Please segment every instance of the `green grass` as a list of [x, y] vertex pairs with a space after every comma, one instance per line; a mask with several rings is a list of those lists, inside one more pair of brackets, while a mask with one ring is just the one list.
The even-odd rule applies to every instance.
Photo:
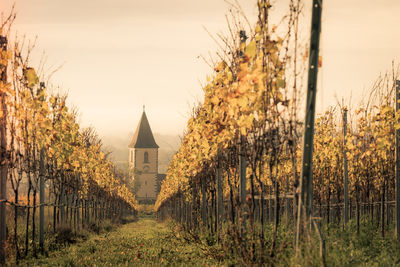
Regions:
[[218, 265], [217, 261], [209, 257], [204, 256], [201, 250], [194, 244], [190, 244], [177, 237], [174, 233], [172, 224], [162, 223], [157, 223], [154, 217], [146, 216], [135, 222], [124, 225], [110, 232], [97, 235], [92, 235], [85, 241], [79, 242], [63, 249], [49, 253], [48, 257], [41, 256], [39, 259], [31, 259], [21, 262], [21, 266], [130, 266], [161, 266], [166, 265], [171, 266], [207, 266]]
[[[98, 234], [88, 233], [86, 239], [80, 239], [76, 243], [60, 249], [49, 252], [48, 257], [42, 256], [37, 259], [30, 258], [21, 262], [21, 266], [166, 266], [246, 266], [250, 264], [242, 259], [229, 247], [233, 245], [226, 242], [216, 243], [215, 233], [203, 232], [196, 239], [172, 223], [160, 223], [155, 220], [154, 213], [143, 212], [138, 221], [128, 223], [119, 227], [113, 227]], [[381, 237], [373, 223], [364, 222], [360, 234], [356, 234], [356, 226], [352, 220], [346, 229], [338, 225], [331, 225], [329, 232], [324, 226], [323, 232], [326, 243], [326, 260], [327, 266], [400, 266], [400, 243], [394, 239], [392, 229], [387, 234], [385, 238]], [[316, 237], [312, 238], [310, 243], [303, 244], [304, 252], [300, 257], [295, 258], [293, 246], [293, 236], [291, 230], [282, 224], [279, 229], [277, 250], [277, 254], [272, 258], [268, 258], [272, 229], [268, 223], [266, 230], [266, 247], [265, 254], [267, 262], [265, 266], [321, 266], [319, 255], [319, 243]], [[9, 266], [14, 265], [10, 261]]]
[[327, 262], [328, 266], [400, 266], [400, 243], [395, 240], [393, 228], [392, 230], [387, 232], [384, 239], [375, 225], [370, 222], [364, 222], [359, 234], [357, 234], [355, 221], [351, 221], [345, 230], [341, 227], [336, 227], [331, 230], [329, 234], [325, 233], [326, 238]]

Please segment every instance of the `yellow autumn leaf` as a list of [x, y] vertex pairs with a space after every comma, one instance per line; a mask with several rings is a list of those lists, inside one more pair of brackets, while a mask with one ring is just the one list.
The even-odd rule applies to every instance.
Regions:
[[250, 86], [246, 83], [240, 83], [238, 87], [237, 86], [237, 91], [238, 93], [243, 94], [247, 92], [250, 88]]
[[219, 97], [214, 95], [211, 99], [211, 102], [215, 105], [219, 104], [220, 100], [221, 99], [217, 98]]
[[286, 85], [286, 83], [284, 79], [278, 79], [277, 82], [277, 87], [280, 88], [284, 88]]
[[248, 98], [246, 97], [241, 97], [237, 100], [238, 106], [239, 104], [240, 109], [242, 109], [242, 110], [246, 108], [248, 104]]
[[27, 82], [28, 87], [32, 87], [37, 84], [39, 83], [39, 79], [37, 75], [35, 70], [34, 69], [29, 67], [24, 70], [24, 77]]
[[256, 41], [254, 40], [248, 44], [245, 50], [246, 55], [251, 58], [254, 58], [256, 54]]

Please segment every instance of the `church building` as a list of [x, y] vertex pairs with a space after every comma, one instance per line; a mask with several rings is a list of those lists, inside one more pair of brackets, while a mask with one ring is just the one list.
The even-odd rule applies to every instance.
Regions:
[[160, 190], [161, 181], [165, 178], [165, 174], [158, 174], [158, 146], [155, 140], [145, 112], [143, 108], [143, 112], [135, 133], [131, 142], [129, 145], [129, 165], [134, 182], [136, 198], [140, 203], [154, 203]]

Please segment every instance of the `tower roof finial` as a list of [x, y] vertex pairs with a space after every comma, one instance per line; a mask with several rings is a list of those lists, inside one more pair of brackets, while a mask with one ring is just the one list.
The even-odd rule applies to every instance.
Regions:
[[145, 105], [143, 105], [143, 112], [145, 112]]

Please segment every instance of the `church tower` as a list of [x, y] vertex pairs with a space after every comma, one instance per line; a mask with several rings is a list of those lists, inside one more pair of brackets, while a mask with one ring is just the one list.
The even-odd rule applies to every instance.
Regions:
[[158, 149], [159, 147], [156, 143], [145, 112], [143, 108], [143, 112], [135, 133], [129, 147], [129, 166], [132, 171], [135, 181], [134, 183], [136, 188], [136, 199], [140, 201], [152, 202], [156, 200], [157, 195], [158, 163]]

